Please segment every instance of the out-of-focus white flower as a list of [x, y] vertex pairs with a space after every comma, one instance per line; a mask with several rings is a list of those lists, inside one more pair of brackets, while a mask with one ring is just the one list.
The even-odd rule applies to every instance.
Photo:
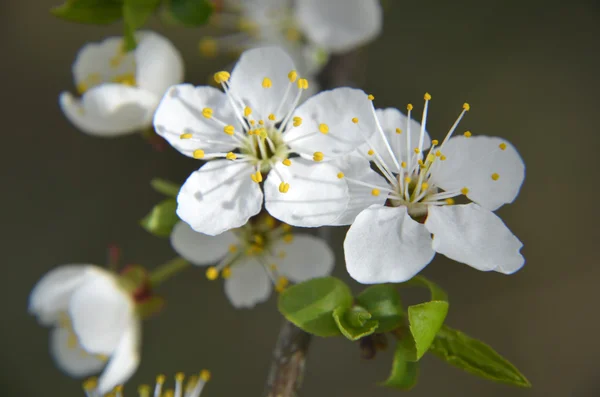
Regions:
[[206, 272], [208, 279], [215, 280], [220, 273], [225, 280], [225, 292], [232, 304], [238, 308], [250, 308], [270, 297], [273, 284], [279, 292], [286, 287], [289, 281], [298, 282], [327, 275], [331, 272], [334, 264], [334, 255], [324, 240], [314, 236], [305, 234], [293, 234], [289, 225], [279, 224], [270, 216], [260, 216], [242, 228], [229, 231], [216, 236], [210, 236], [196, 232], [184, 222], [178, 222], [171, 235], [171, 243], [176, 252], [191, 263], [201, 266], [213, 265]]
[[[313, 227], [325, 223], [314, 215], [312, 208], [307, 213], [303, 206], [307, 199], [313, 201], [322, 194], [323, 189], [338, 193], [341, 198], [347, 189], [346, 182], [337, 180], [336, 171], [329, 177], [325, 176], [328, 170], [337, 169], [334, 165], [328, 164], [352, 152], [363, 140], [363, 134], [353, 126], [350, 113], [367, 118], [372, 116], [368, 97], [362, 90], [343, 88], [323, 92], [311, 98], [296, 108], [302, 94], [309, 84], [307, 80], [300, 78], [291, 59], [280, 48], [270, 47], [250, 50], [244, 53], [231, 73], [217, 72], [214, 79], [222, 85], [225, 92], [206, 86], [177, 85], [167, 91], [156, 112], [154, 123], [156, 132], [183, 154], [198, 159], [210, 160], [186, 180], [179, 193], [177, 215], [197, 231], [212, 236], [246, 224], [247, 220], [261, 211], [264, 197], [269, 211], [277, 218], [311, 217]], [[282, 196], [298, 205], [277, 207]], [[298, 173], [303, 176], [297, 179], [300, 189], [286, 178], [294, 178]], [[328, 212], [328, 202], [321, 202], [321, 209]], [[263, 173], [269, 173], [265, 179], [263, 197]], [[336, 203], [336, 208], [343, 212], [343, 207]], [[327, 218], [337, 219], [338, 213]]]
[[35, 316], [42, 325], [53, 327], [50, 341], [52, 354], [58, 366], [72, 377], [89, 376], [106, 366], [98, 382], [98, 392], [103, 394], [127, 380], [137, 369], [139, 362], [140, 326], [133, 299], [122, 286], [114, 274], [93, 265], [65, 265], [50, 271], [38, 282], [31, 293], [29, 303], [29, 312]]
[[183, 82], [183, 62], [180, 54], [170, 41], [155, 32], [145, 31], [136, 34], [138, 45], [134, 51], [125, 52], [123, 48], [123, 39], [118, 37], [110, 37], [99, 43], [88, 43], [79, 52], [72, 69], [77, 90], [81, 97], [77, 98], [67, 92], [61, 93], [59, 99], [60, 106], [67, 117], [77, 128], [88, 134], [106, 137], [113, 137], [138, 131], [151, 126], [153, 114], [162, 96], [169, 86]]
[[[426, 131], [426, 121], [430, 97], [427, 93], [421, 126], [410, 118], [412, 105], [408, 105], [408, 117], [393, 109], [373, 111], [373, 115], [378, 121], [377, 133], [373, 134], [362, 154], [371, 159], [382, 175], [378, 183], [340, 175], [350, 183], [372, 188], [371, 195], [385, 198], [381, 203], [368, 207], [358, 215], [349, 230], [344, 245], [347, 268], [352, 277], [363, 283], [403, 282], [410, 279], [431, 261], [436, 252], [485, 272], [492, 270], [507, 274], [513, 273], [522, 267], [525, 258], [519, 253], [522, 244], [492, 211], [515, 199], [523, 182], [525, 173], [524, 163], [515, 148], [504, 139], [473, 135], [468, 131], [461, 136], [452, 137], [461, 119], [470, 108], [465, 102], [462, 112], [442, 142], [431, 141]], [[470, 204], [455, 204], [456, 196], [463, 196], [471, 200]], [[361, 121], [356, 120], [355, 128], [362, 129]]]

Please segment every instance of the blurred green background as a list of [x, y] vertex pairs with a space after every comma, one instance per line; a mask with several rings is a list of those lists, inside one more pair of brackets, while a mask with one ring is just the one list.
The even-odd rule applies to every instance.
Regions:
[[[527, 165], [527, 177], [518, 200], [498, 212], [524, 243], [525, 267], [513, 276], [483, 273], [438, 257], [424, 273], [447, 289], [451, 303], [449, 324], [491, 344], [526, 374], [535, 387], [528, 391], [479, 380], [428, 356], [423, 360], [420, 381], [410, 396], [600, 396], [598, 369], [600, 322], [595, 290], [600, 274], [595, 246], [598, 236], [598, 152], [600, 140], [597, 126], [600, 61], [600, 4], [596, 1], [388, 1], [383, 35], [363, 52], [358, 78], [366, 91], [375, 94], [378, 107], [404, 107], [407, 102], [419, 103], [425, 90], [433, 94], [428, 125], [432, 137], [442, 138], [466, 100], [473, 106], [461, 127], [480, 134], [506, 137], [518, 148]], [[120, 244], [127, 262], [153, 267], [173, 257], [169, 243], [146, 234], [136, 223], [160, 198], [148, 185], [150, 178], [160, 176], [180, 182], [199, 164], [170, 150], [158, 154], [137, 135], [109, 141], [82, 135], [67, 122], [58, 108], [58, 92], [73, 89], [70, 68], [77, 50], [88, 41], [120, 33], [120, 27], [87, 27], [56, 20], [47, 11], [60, 0], [17, 1], [5, 0], [0, 3], [0, 26], [3, 139], [2, 144], [2, 217], [3, 285], [0, 297], [2, 318], [0, 388], [1, 396], [82, 395], [80, 383], [59, 373], [48, 353], [48, 332], [26, 314], [28, 292], [42, 275], [56, 265], [68, 263], [105, 263], [108, 244]], [[152, 381], [156, 373], [194, 372], [207, 367], [214, 375], [203, 396], [261, 396], [280, 320], [274, 298], [252, 310], [235, 311], [224, 298], [222, 283], [206, 281], [203, 270], [194, 269], [159, 290], [168, 300], [165, 312], [143, 324], [143, 363], [125, 391], [132, 396], [137, 384]], [[374, 385], [387, 376], [391, 363], [391, 350], [370, 361], [361, 360], [358, 346], [341, 338], [313, 340], [301, 396], [393, 396], [401, 393]], [[198, 56], [197, 46], [202, 30], [156, 27], [173, 40], [185, 55], [188, 81], [203, 85], [209, 74], [223, 67], [225, 59], [206, 61]], [[360, 289], [346, 274], [340, 250], [335, 274]], [[334, 230], [334, 245], [340, 248], [345, 229]]]

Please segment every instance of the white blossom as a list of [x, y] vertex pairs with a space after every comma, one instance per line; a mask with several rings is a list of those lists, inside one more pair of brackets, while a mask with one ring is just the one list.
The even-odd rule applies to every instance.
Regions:
[[149, 30], [136, 33], [138, 44], [134, 51], [125, 52], [122, 37], [110, 37], [99, 43], [89, 43], [80, 50], [73, 65], [73, 74], [78, 93], [81, 97], [77, 98], [68, 92], [62, 92], [59, 99], [60, 105], [67, 118], [79, 129], [88, 134], [106, 137], [112, 137], [135, 132], [150, 127], [155, 109], [168, 87], [183, 81], [183, 63], [179, 51], [164, 37]]

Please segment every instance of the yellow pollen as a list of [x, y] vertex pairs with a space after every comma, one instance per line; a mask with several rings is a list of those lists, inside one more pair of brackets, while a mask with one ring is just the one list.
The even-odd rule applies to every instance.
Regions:
[[411, 111], [413, 110], [413, 106], [412, 104], [408, 104], [407, 106], [407, 110]]
[[251, 126], [254, 126], [256, 124], [255, 120], [250, 120], [249, 122]]
[[164, 392], [163, 397], [175, 397], [175, 394], [173, 389], [168, 389]]
[[270, 121], [275, 121], [276, 118], [274, 114], [270, 114], [269, 113], [268, 118]]
[[441, 151], [439, 150], [438, 150], [435, 152], [435, 156], [438, 157], [442, 156], [441, 155]]
[[180, 372], [179, 372], [175, 374], [175, 380], [179, 382], [184, 382], [182, 381], [186, 378], [185, 377], [184, 373]]
[[252, 109], [250, 107], [246, 106], [244, 109], [244, 116], [247, 117], [252, 114]]
[[380, 194], [380, 190], [375, 188], [376, 189], [372, 189], [371, 194], [374, 196], [379, 196]]
[[441, 162], [442, 161], [444, 161], [448, 158], [446, 156], [442, 154], [440, 157]]
[[506, 143], [501, 143], [500, 145], [499, 143], [499, 147], [501, 150], [505, 150], [507, 147]]
[[469, 131], [467, 131], [463, 134], [466, 138], [470, 138], [472, 135], [473, 134]]
[[468, 103], [464, 103], [463, 105], [463, 109], [466, 111], [469, 111], [470, 109], [470, 105]]
[[255, 183], [259, 183], [263, 181], [262, 175], [260, 171], [256, 171], [256, 173], [251, 174], [251, 178]]
[[262, 87], [265, 88], [271, 88], [272, 86], [272, 82], [270, 78], [266, 77], [265, 77], [262, 82]]
[[321, 152], [314, 152], [313, 156], [313, 160], [318, 162], [323, 160], [324, 156], [325, 155]]
[[408, 167], [407, 166], [407, 163], [404, 161], [401, 162], [401, 167], [404, 168]]
[[237, 156], [236, 154], [232, 152], [229, 152], [226, 154], [226, 158], [229, 160], [234, 160], [238, 157]]
[[297, 72], [294, 70], [293, 70], [288, 73], [288, 78], [291, 83], [295, 82], [298, 76]]
[[163, 374], [158, 374], [156, 378], [156, 383], [161, 385], [165, 383], [166, 379], [165, 375]]
[[375, 152], [371, 149], [366, 153], [370, 156], [372, 156], [374, 153]]
[[216, 83], [220, 84], [228, 81], [230, 77], [230, 73], [225, 71], [220, 71], [214, 74], [214, 79]]
[[419, 154], [420, 153], [420, 149], [418, 148], [414, 148], [414, 153]]
[[204, 381], [204, 382], [208, 382], [211, 378], [211, 373], [209, 370], [203, 369], [200, 373], [200, 379]]
[[200, 149], [198, 149], [193, 152], [193, 157], [196, 159], [202, 159], [205, 155], [205, 154], [204, 150]]
[[228, 279], [231, 275], [232, 271], [230, 267], [228, 266], [224, 268], [223, 269], [221, 275], [223, 279]]
[[466, 187], [465, 187], [461, 189], [461, 193], [464, 195], [467, 195], [469, 191], [470, 190]]
[[419, 165], [422, 166], [424, 165], [424, 163], [422, 159], [419, 159], [418, 162]]
[[297, 116], [295, 117], [293, 117], [293, 126], [296, 127], [300, 126], [302, 123], [302, 118]]
[[497, 181], [500, 177], [501, 176], [497, 173], [493, 173], [491, 176], [492, 180]]
[[355, 125], [356, 124], [359, 122], [359, 119], [355, 117], [353, 119], [352, 117], [352, 121]]
[[234, 126], [230, 125], [228, 125], [224, 127], [224, 133], [228, 134], [229, 135], [234, 135], [235, 129], [234, 131]]
[[279, 268], [278, 267], [275, 263], [269, 265], [270, 270], [275, 271]]
[[150, 393], [151, 389], [149, 385], [140, 385], [138, 388], [138, 392], [140, 397], [146, 397], [150, 395]]
[[216, 267], [212, 266], [208, 268], [206, 272], [206, 277], [210, 280], [212, 281], [217, 279], [219, 275], [219, 272]]
[[423, 191], [427, 190], [429, 186], [428, 183], [424, 182], [423, 182], [421, 186], [422, 190]]
[[285, 277], [284, 276], [280, 276], [275, 286], [276, 291], [280, 293], [283, 292], [288, 285], [289, 284], [289, 280]]
[[89, 391], [94, 390], [97, 386], [97, 377], [91, 377], [83, 381], [83, 384], [82, 385], [84, 390]]
[[232, 245], [229, 245], [228, 249], [230, 253], [234, 253], [237, 252], [238, 248], [238, 246], [234, 244], [230, 244]]
[[265, 225], [266, 223], [267, 227], [271, 229], [275, 227], [276, 222], [275, 219], [270, 216], [266, 216], [265, 221]]
[[216, 40], [215, 40], [211, 38], [206, 38], [199, 41], [199, 50], [201, 54], [202, 55], [209, 58], [212, 58], [216, 56], [218, 52], [218, 46]]
[[409, 183], [413, 180], [408, 176], [407, 175], [404, 179], [404, 180], [405, 183]]
[[445, 201], [447, 205], [451, 205], [455, 204], [455, 200], [452, 198], [447, 198]]
[[88, 89], [88, 85], [86, 83], [80, 82], [82, 83], [77, 84], [77, 90], [79, 94], [84, 94]]
[[262, 119], [258, 121], [259, 125], [263, 126], [264, 124], [264, 119], [263, 121]]
[[193, 137], [193, 134], [189, 133], [184, 133], [180, 135], [180, 139], [189, 139]]
[[337, 175], [338, 180], [339, 179], [342, 179], [344, 177], [344, 173], [343, 172], [339, 172]]
[[284, 159], [282, 162], [283, 165], [287, 166], [291, 166], [291, 164], [292, 164], [290, 159]]
[[401, 134], [402, 132], [403, 131], [399, 128], [396, 128], [395, 130], [396, 134]]
[[424, 95], [424, 99], [427, 101], [431, 100], [431, 95], [429, 93], [425, 93]]
[[213, 110], [210, 108], [205, 108], [202, 110], [202, 114], [205, 118], [209, 119], [211, 118], [213, 114]]
[[439, 141], [437, 140], [432, 140], [432, 145], [438, 145], [439, 143]]
[[368, 96], [368, 100], [373, 101], [375, 98], [373, 95], [369, 94]]
[[304, 89], [304, 90], [308, 89], [308, 80], [306, 79], [299, 79], [297, 83], [299, 89]]
[[287, 234], [285, 234], [282, 239], [283, 239], [283, 241], [287, 243], [291, 243], [293, 240], [293, 234], [289, 233]]
[[112, 78], [112, 82], [129, 86], [136, 86], [136, 82], [135, 75], [131, 73], [127, 74], [124, 74], [116, 76]]
[[279, 192], [282, 193], [286, 193], [288, 192], [290, 187], [289, 183], [281, 182], [279, 186]]
[[329, 128], [327, 124], [322, 123], [320, 124], [319, 125], [319, 131], [323, 134], [327, 134], [329, 132]]

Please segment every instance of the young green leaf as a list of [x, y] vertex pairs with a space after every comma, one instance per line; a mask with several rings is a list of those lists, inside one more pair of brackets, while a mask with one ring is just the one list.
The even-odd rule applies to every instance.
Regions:
[[172, 229], [179, 220], [179, 219], [176, 213], [177, 203], [175, 199], [170, 198], [161, 202], [154, 207], [149, 214], [140, 221], [141, 226], [150, 233], [156, 236], [162, 237], [166, 237], [170, 236]]
[[174, 198], [178, 196], [179, 191], [181, 187], [180, 185], [161, 178], [153, 178], [150, 183], [152, 188], [156, 191], [166, 196]]
[[470, 337], [460, 331], [444, 326], [438, 333], [430, 349], [430, 351], [438, 357], [452, 365], [478, 376], [491, 380], [521, 387], [531, 387], [531, 384], [517, 368], [504, 358], [488, 345], [476, 339]]
[[388, 332], [397, 328], [401, 325], [405, 315], [403, 308], [402, 308], [399, 294], [397, 290], [393, 285], [387, 284], [380, 284], [369, 287], [356, 297], [357, 303], [368, 311], [372, 316], [372, 320], [377, 320], [379, 324], [377, 332]]
[[339, 329], [343, 335], [351, 341], [355, 341], [363, 337], [373, 334], [377, 329], [379, 324], [377, 320], [373, 320], [371, 314], [362, 307], [356, 307], [348, 308], [341, 306], [334, 310], [333, 317]]
[[380, 385], [403, 390], [409, 390], [415, 385], [418, 377], [418, 362], [411, 362], [407, 361], [404, 355], [404, 350], [397, 346], [394, 356], [392, 370], [390, 375], [386, 381], [380, 383]]
[[425, 287], [429, 289], [431, 296], [431, 301], [448, 301], [447, 295], [445, 291], [435, 283], [420, 275], [414, 277], [410, 280], [406, 282], [401, 284], [401, 286], [416, 286]]
[[334, 277], [326, 277], [309, 280], [289, 287], [280, 294], [278, 302], [278, 308], [282, 315], [291, 322], [305, 331], [323, 337], [340, 335], [340, 331], [333, 317], [333, 313], [336, 308], [346, 309], [351, 307], [353, 298], [350, 290], [344, 282]]
[[406, 360], [411, 361], [418, 361], [427, 351], [430, 347], [437, 333], [442, 326], [448, 311], [448, 303], [444, 301], [431, 301], [408, 307], [408, 312], [409, 326], [402, 329], [401, 338], [399, 345], [403, 349]]
[[207, 0], [169, 0], [168, 9], [172, 18], [179, 23], [188, 26], [197, 26], [205, 24], [208, 20], [213, 11], [213, 4]]
[[123, 0], [68, 0], [63, 4], [51, 9], [51, 13], [57, 17], [73, 22], [88, 24], [110, 24], [120, 19], [123, 13]]

